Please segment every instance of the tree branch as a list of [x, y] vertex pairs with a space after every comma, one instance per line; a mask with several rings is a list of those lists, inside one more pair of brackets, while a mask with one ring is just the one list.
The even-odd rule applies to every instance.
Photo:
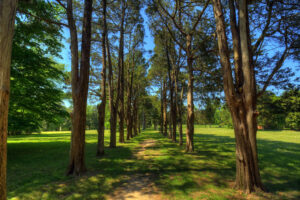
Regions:
[[202, 16], [204, 13], [209, 4], [210, 0], [207, 0], [204, 6], [204, 7], [198, 17], [197, 20], [193, 26], [192, 30], [192, 34], [194, 32], [202, 17]]
[[56, 24], [54, 25], [69, 27], [67, 24], [59, 22], [57, 22], [47, 19], [34, 15], [26, 11], [18, 9], [19, 12], [24, 14], [27, 15], [31, 16], [35, 18], [45, 22], [49, 24]]
[[264, 39], [269, 28], [271, 20], [272, 13], [273, 1], [271, 1], [268, 7], [269, 7], [268, 16], [268, 18], [265, 26], [260, 36], [257, 40], [254, 46], [253, 47], [253, 52], [256, 52], [257, 49], [261, 43]]
[[286, 48], [279, 60], [276, 63], [276, 65], [272, 71], [264, 85], [262, 90], [257, 94], [257, 97], [259, 97], [265, 92], [271, 81], [274, 76], [282, 66], [285, 60], [288, 55], [288, 48]]
[[[172, 16], [163, 6], [159, 0], [158, 2], [159, 6], [162, 10], [167, 16], [167, 17], [171, 19], [177, 29], [185, 36], [187, 35], [183, 30], [182, 26], [177, 23], [175, 17], [175, 15]], [[162, 14], [159, 10], [159, 13], [162, 19]]]
[[59, 4], [66, 10], [67, 10], [67, 7], [60, 1], [62, 0], [56, 0], [58, 3]]

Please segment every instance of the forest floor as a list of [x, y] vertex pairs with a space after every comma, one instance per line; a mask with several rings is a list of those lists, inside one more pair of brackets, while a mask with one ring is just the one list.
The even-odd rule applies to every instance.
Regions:
[[[64, 176], [67, 165], [70, 141], [70, 132], [47, 132], [40, 134], [10, 136], [8, 140], [8, 198], [16, 200], [45, 199], [109, 199], [117, 200], [136, 199], [149, 200], [176, 199], [180, 200], [203, 199], [246, 199], [266, 199], [271, 200], [300, 199], [300, 141], [300, 132], [290, 131], [258, 131], [258, 148], [262, 180], [269, 192], [248, 195], [240, 191], [232, 189], [235, 175], [235, 142], [232, 129], [216, 128], [208, 128], [195, 126], [195, 152], [187, 154], [184, 150], [184, 145], [180, 146], [152, 129], [148, 129], [133, 139], [123, 144], [118, 144], [117, 148], [106, 148], [104, 157], [96, 157], [97, 131], [87, 131], [86, 138], [86, 164], [89, 171], [82, 177], [68, 177]], [[105, 146], [109, 145], [109, 132], [105, 133]]]

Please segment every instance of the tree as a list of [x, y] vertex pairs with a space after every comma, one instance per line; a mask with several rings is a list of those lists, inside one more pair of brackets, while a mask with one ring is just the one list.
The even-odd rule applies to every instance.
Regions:
[[70, 47], [71, 51], [71, 83], [72, 89], [73, 111], [71, 115], [72, 121], [72, 132], [71, 139], [70, 158], [69, 165], [67, 171], [67, 175], [80, 175], [86, 171], [85, 160], [84, 162], [85, 142], [86, 114], [87, 100], [89, 80], [90, 58], [91, 35], [91, 31], [92, 5], [92, 0], [84, 0], [84, 12], [82, 22], [82, 34], [81, 49], [80, 60], [79, 60], [78, 37], [77, 29], [76, 24], [73, 13], [73, 0], [67, 0], [67, 6], [63, 5], [60, 0], [57, 0], [60, 5], [66, 9], [67, 14], [68, 26], [70, 33], [70, 37], [71, 43]]
[[[36, 1], [33, 3], [19, 2], [13, 44], [11, 72], [11, 86], [8, 130], [10, 134], [30, 133], [34, 131], [40, 131], [43, 121], [47, 124], [57, 124], [60, 118], [65, 118], [68, 114], [62, 105], [62, 101], [64, 97], [64, 93], [62, 89], [64, 79], [66, 75], [64, 71], [64, 65], [57, 64], [52, 57], [58, 57], [62, 46], [60, 41], [62, 37], [60, 31], [61, 27], [56, 24], [44, 22], [47, 20], [58, 21], [58, 17], [57, 6], [48, 3], [43, 1]], [[42, 16], [43, 20], [34, 16]]]
[[10, 70], [12, 47], [12, 42], [14, 31], [15, 15], [16, 11], [17, 1], [15, 0], [1, 0], [0, 3], [0, 53], [1, 51], [0, 58], [0, 200], [6, 200], [6, 176], [7, 154], [7, 136], [8, 114], [8, 110], [10, 86]]
[[[297, 56], [297, 47], [294, 45], [299, 38], [299, 34], [293, 34], [299, 32], [299, 26], [295, 26], [295, 15], [293, 14], [299, 7], [297, 3], [272, 1], [254, 2], [246, 1], [242, 0], [238, 1], [230, 0], [228, 5], [229, 9], [230, 25], [232, 40], [234, 64], [234, 73], [232, 73], [230, 58], [230, 53], [226, 28], [224, 9], [220, 0], [213, 0], [213, 5], [220, 60], [221, 65], [223, 69], [223, 79], [225, 96], [232, 117], [236, 141], [236, 188], [242, 189], [248, 192], [264, 189], [261, 180], [258, 163], [256, 136], [257, 130], [257, 98], [262, 95], [271, 82], [275, 75], [282, 67], [284, 62], [288, 56]], [[266, 71], [262, 70], [263, 66], [259, 66], [259, 63], [255, 62], [262, 51], [261, 45], [267, 38], [275, 40], [284, 47], [279, 57], [272, 58], [273, 63], [269, 63], [273, 68], [262, 84], [262, 90], [257, 91], [257, 80], [259, 72], [266, 74]], [[258, 26], [255, 24], [251, 28], [249, 17], [249, 11], [255, 16], [260, 19], [259, 21], [265, 23]], [[256, 29], [253, 27], [259, 27], [260, 34], [251, 34], [250, 30]], [[264, 12], [255, 12], [260, 10], [264, 10]], [[261, 20], [264, 16], [266, 20]], [[250, 42], [255, 41], [253, 45]], [[255, 35], [259, 35], [256, 39]], [[238, 13], [238, 18], [235, 14]]]
[[[194, 78], [194, 74], [193, 63], [196, 57], [195, 53], [193, 39], [194, 35], [197, 31], [198, 26], [207, 7], [210, 1], [206, 1], [203, 5], [198, 5], [202, 10], [194, 12], [188, 9], [187, 10], [183, 9], [190, 6], [185, 6], [183, 1], [178, 0], [180, 1], [176, 1], [171, 14], [168, 10], [164, 4], [160, 1], [156, 2], [159, 6], [158, 7], [158, 12], [160, 16], [163, 20], [166, 27], [173, 39], [181, 48], [186, 54], [186, 60], [188, 71], [187, 101], [187, 114], [186, 149], [187, 152], [193, 152], [194, 150], [193, 135], [194, 137], [194, 102], [193, 95], [194, 83], [193, 85]], [[177, 38], [171, 25], [171, 23], [180, 34], [181, 35]], [[186, 19], [190, 22], [183, 24], [183, 20], [187, 20]], [[183, 41], [178, 40], [178, 38], [184, 38]], [[190, 17], [191, 11], [194, 16]], [[184, 14], [186, 14], [187, 18], [184, 18]], [[172, 5], [171, 3], [167, 5]]]
[[103, 22], [102, 39], [101, 44], [102, 42], [102, 69], [101, 76], [102, 74], [101, 91], [101, 101], [100, 106], [99, 104], [97, 108], [98, 110], [98, 118], [99, 122], [98, 129], [98, 138], [97, 151], [97, 155], [100, 156], [104, 154], [104, 134], [105, 118], [106, 98], [107, 98], [106, 93], [106, 69], [107, 65], [106, 54], [106, 47], [107, 31], [106, 12], [106, 0], [102, 0], [102, 12]]

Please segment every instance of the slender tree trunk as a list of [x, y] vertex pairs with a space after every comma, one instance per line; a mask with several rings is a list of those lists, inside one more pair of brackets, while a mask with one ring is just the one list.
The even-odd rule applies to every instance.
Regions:
[[163, 132], [164, 136], [167, 136], [167, 99], [166, 95], [167, 91], [166, 90], [166, 82], [164, 78], [163, 83], [163, 125], [164, 129]]
[[191, 43], [192, 39], [191, 35], [187, 35], [187, 54], [188, 74], [188, 82], [187, 101], [187, 123], [186, 142], [186, 152], [193, 152], [194, 150], [194, 145], [193, 141], [194, 133], [194, 113], [193, 94], [193, 78], [194, 80], [193, 73], [193, 59], [191, 53]]
[[174, 95], [174, 83], [175, 79], [174, 74], [174, 63], [172, 57], [172, 55], [170, 55], [169, 50], [170, 46], [166, 43], [166, 48], [165, 46], [167, 58], [168, 64], [168, 71], [169, 83], [170, 101], [170, 109], [169, 130], [169, 137], [173, 139], [171, 140], [174, 142], [176, 142], [176, 125], [177, 127], [176, 120], [177, 122], [176, 115], [176, 107]]
[[105, 113], [105, 105], [102, 101], [97, 107], [98, 113], [98, 124], [99, 122], [98, 131], [98, 135], [97, 152], [97, 156], [101, 156], [104, 155], [104, 131]]
[[[248, 18], [247, 1], [239, 1], [239, 37], [236, 36], [235, 30], [232, 29], [235, 42], [235, 53], [239, 53], [239, 47], [240, 49], [240, 55], [235, 55], [235, 60], [237, 81], [243, 84], [237, 84], [238, 88], [242, 85], [242, 89], [236, 88], [234, 87], [231, 69], [230, 58], [228, 47], [225, 22], [223, 14], [222, 7], [220, 0], [213, 0], [214, 13], [216, 22], [220, 59], [223, 70], [224, 92], [225, 92], [226, 100], [229, 105], [234, 127], [236, 142], [236, 188], [241, 189], [249, 193], [250, 192], [258, 190], [263, 190], [258, 164], [256, 137], [257, 128], [256, 118], [257, 114], [256, 109], [256, 84], [252, 56], [249, 29]], [[231, 17], [235, 19], [232, 15], [236, 12], [232, 1], [230, 1]], [[235, 21], [231, 21], [231, 25], [235, 23]], [[237, 45], [236, 41], [240, 42]]]
[[116, 136], [117, 118], [117, 110], [116, 106], [114, 102], [114, 94], [113, 77], [112, 64], [110, 50], [108, 39], [107, 37], [106, 39], [106, 49], [108, 58], [109, 74], [108, 79], [109, 79], [108, 83], [109, 93], [109, 98], [110, 116], [110, 148], [115, 148], [116, 146]]
[[15, 15], [16, 11], [17, 1], [15, 0], [1, 0], [0, 3], [0, 65], [0, 200], [6, 200], [6, 178], [7, 156], [7, 138], [8, 116], [9, 103], [10, 83], [10, 67], [11, 63], [12, 43], [14, 31]]
[[138, 135], [138, 131], [137, 118], [137, 98], [134, 99], [133, 108], [133, 122], [134, 136], [137, 136]]
[[97, 106], [98, 112], [98, 139], [97, 152], [97, 156], [100, 156], [104, 154], [104, 144], [105, 118], [106, 98], [106, 43], [107, 32], [106, 15], [106, 0], [103, 0], [102, 2], [103, 14], [102, 12], [103, 18], [103, 24], [104, 22], [102, 37], [102, 58], [103, 56], [102, 63], [102, 69], [101, 76], [102, 74], [101, 91], [101, 104]]
[[140, 117], [138, 115], [138, 125], [139, 135], [141, 132], [141, 126]]
[[169, 126], [168, 138], [171, 139], [172, 139], [173, 136], [172, 131], [172, 119], [171, 106], [170, 107], [169, 116], [168, 120], [169, 118], [168, 122]]
[[[174, 68], [173, 71], [173, 76], [172, 74], [173, 80], [174, 80], [172, 85], [173, 89], [174, 96], [173, 97], [172, 110], [171, 108], [172, 114], [172, 120], [173, 126], [172, 133], [173, 137], [172, 135], [172, 141], [175, 142], [177, 141], [176, 136], [177, 119], [177, 103], [178, 105], [177, 98], [177, 94], [178, 96], [177, 89], [178, 89], [177, 86], [177, 81], [175, 73], [176, 73]], [[174, 83], [175, 85], [175, 87], [174, 87]]]
[[133, 76], [133, 72], [134, 71], [130, 72], [130, 68], [128, 66], [128, 81], [127, 102], [127, 112], [126, 110], [127, 116], [127, 140], [128, 140], [133, 137], [132, 132], [132, 104], [132, 88]]
[[161, 105], [161, 115], [160, 119], [161, 117], [160, 124], [160, 132], [163, 136], [164, 135], [163, 130], [164, 130], [163, 125], [164, 127], [164, 119], [163, 121], [164, 114], [164, 110], [163, 101], [164, 103], [163, 98], [163, 84], [164, 84], [162, 80], [161, 82], [161, 96], [160, 94], [161, 98], [161, 103], [160, 101]]
[[183, 145], [183, 134], [182, 123], [183, 107], [183, 94], [184, 90], [183, 85], [182, 85], [180, 97], [180, 100], [178, 102], [178, 118], [179, 134], [179, 144], [180, 146]]
[[122, 13], [121, 18], [120, 33], [119, 52], [119, 61], [118, 65], [119, 69], [119, 79], [118, 90], [120, 93], [119, 103], [120, 108], [119, 113], [119, 141], [120, 143], [124, 143], [125, 142], [124, 137], [124, 27], [125, 11], [126, 9], [124, 0], [122, 0]]
[[143, 113], [143, 130], [147, 129], [146, 128], [146, 116], [144, 112]]
[[90, 58], [91, 32], [92, 3], [92, 0], [85, 0], [84, 5], [83, 29], [82, 33], [81, 52], [80, 66], [79, 67], [78, 45], [77, 32], [75, 22], [73, 16], [72, 0], [67, 0], [67, 13], [71, 39], [72, 72], [72, 92], [73, 106], [74, 108], [72, 118], [72, 131], [71, 140], [70, 159], [69, 166], [67, 171], [67, 175], [80, 175], [86, 171], [84, 153], [85, 155], [85, 136], [86, 116], [86, 112], [88, 89], [89, 80]]

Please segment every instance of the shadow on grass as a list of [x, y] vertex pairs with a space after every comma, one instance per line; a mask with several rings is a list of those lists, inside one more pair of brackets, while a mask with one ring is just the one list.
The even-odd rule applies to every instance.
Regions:
[[[160, 143], [151, 149], [163, 149], [163, 155], [165, 155], [165, 159], [152, 159], [149, 163], [155, 163], [162, 177], [158, 181], [159, 187], [163, 189], [165, 193], [177, 192], [181, 190], [185, 193], [191, 192], [194, 189], [201, 191], [208, 187], [212, 187], [220, 188], [229, 187], [230, 183], [234, 183], [235, 171], [235, 139], [228, 136], [220, 136], [212, 134], [204, 134], [200, 133], [195, 135], [195, 153], [189, 154], [184, 154], [184, 147], [181, 148], [177, 145], [160, 136], [152, 136]], [[258, 142], [259, 160], [262, 178], [264, 184], [270, 193], [274, 194], [287, 193], [278, 199], [295, 199], [300, 198], [299, 194], [300, 182], [300, 153], [300, 144], [259, 139]], [[288, 192], [296, 192], [294, 196], [289, 196]], [[179, 178], [173, 178], [177, 175], [179, 174]], [[192, 179], [193, 175], [198, 178]]]
[[[230, 188], [235, 176], [235, 141], [233, 137], [199, 133], [195, 135], [195, 153], [190, 154], [184, 153], [184, 147], [172, 142], [155, 131], [147, 131], [114, 149], [107, 148], [105, 156], [99, 158], [95, 157], [96, 147], [96, 135], [86, 134], [89, 141], [86, 145], [86, 164], [89, 171], [84, 177], [65, 177], [64, 175], [68, 162], [69, 142], [56, 141], [33, 143], [29, 142], [8, 144], [8, 183], [9, 197], [19, 197], [23, 199], [103, 199], [117, 187], [127, 184], [132, 184], [129, 176], [137, 174], [150, 174], [155, 185], [165, 194], [178, 199], [192, 199], [191, 194], [201, 192], [194, 198], [216, 198], [225, 197], [229, 199], [240, 199], [242, 196], [234, 196]], [[260, 139], [258, 143], [260, 165], [263, 182], [269, 191], [273, 193], [296, 191], [300, 189], [300, 159], [300, 144], [264, 140]], [[155, 146], [147, 147], [145, 151], [146, 159], [139, 159], [134, 155], [142, 148], [138, 145], [148, 139], [156, 140]], [[59, 139], [63, 135], [68, 137], [68, 134], [55, 134]], [[299, 198], [298, 193], [290, 198]], [[136, 185], [135, 192], [141, 189]], [[106, 137], [106, 147], [109, 141]], [[39, 140], [40, 135], [35, 135]], [[220, 196], [214, 196], [217, 192]]]

